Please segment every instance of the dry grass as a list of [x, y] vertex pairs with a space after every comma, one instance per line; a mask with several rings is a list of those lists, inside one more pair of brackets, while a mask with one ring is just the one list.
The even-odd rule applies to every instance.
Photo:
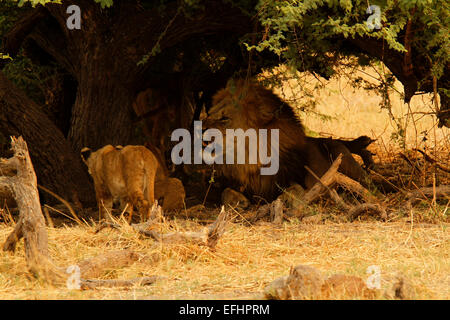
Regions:
[[[314, 94], [313, 99], [316, 103], [315, 113], [300, 114], [302, 121], [307, 128], [321, 135], [346, 138], [353, 138], [362, 135], [367, 135], [379, 141], [383, 148], [399, 148], [399, 142], [395, 137], [399, 125], [406, 130], [404, 139], [407, 147], [412, 148], [426, 147], [439, 149], [444, 147], [450, 150], [450, 133], [448, 128], [438, 128], [436, 118], [433, 113], [435, 108], [431, 94], [417, 95], [412, 98], [409, 105], [404, 103], [401, 97], [403, 91], [401, 83], [396, 81], [389, 93], [392, 106], [392, 117], [388, 109], [379, 107], [383, 98], [375, 92], [353, 87], [347, 77], [332, 78], [329, 82], [324, 79], [317, 79], [310, 75], [304, 75], [300, 81], [290, 78], [282, 81], [283, 86], [274, 90], [287, 100], [294, 106], [300, 107], [305, 101], [303, 91], [308, 90]], [[350, 73], [349, 77], [360, 77], [373, 84], [379, 84], [375, 78], [379, 76], [373, 68], [367, 68]], [[324, 119], [320, 114], [328, 116], [332, 119]], [[316, 88], [319, 83], [325, 86]], [[423, 141], [424, 136], [427, 140]]]
[[[288, 274], [290, 267], [302, 264], [314, 266], [327, 275], [342, 273], [367, 278], [366, 270], [369, 265], [380, 265], [382, 272], [382, 288], [387, 291], [392, 287], [394, 276], [400, 273], [413, 285], [415, 299], [450, 299], [450, 271], [449, 204], [424, 203], [421, 208], [413, 212], [403, 211], [400, 201], [391, 222], [368, 221], [346, 222], [340, 213], [326, 205], [321, 204], [309, 208], [312, 214], [321, 213], [326, 219], [318, 223], [286, 222], [281, 227], [263, 222], [250, 227], [239, 224], [231, 224], [214, 252], [205, 247], [190, 244], [162, 246], [150, 239], [142, 239], [130, 228], [121, 231], [108, 229], [94, 235], [94, 227], [85, 226], [49, 228], [50, 255], [59, 266], [67, 266], [111, 250], [130, 248], [141, 255], [140, 260], [125, 268], [105, 271], [102, 279], [125, 279], [143, 276], [160, 275], [168, 278], [147, 287], [135, 287], [127, 289], [104, 289], [80, 291], [52, 287], [27, 273], [22, 241], [14, 255], [0, 251], [0, 299], [227, 299], [260, 298], [264, 287], [277, 277]], [[377, 162], [395, 168], [402, 168], [407, 171], [393, 170], [393, 174], [404, 174], [405, 189], [430, 185], [432, 178], [449, 183], [450, 177], [440, 171], [425, 169], [407, 184], [411, 171], [396, 155], [399, 150], [403, 151], [418, 147], [427, 150], [443, 164], [450, 166], [450, 138], [448, 129], [438, 129], [432, 116], [412, 112], [429, 112], [433, 105], [426, 96], [414, 97], [409, 109], [398, 97], [393, 100], [393, 114], [407, 126], [406, 146], [401, 147], [397, 140], [391, 139], [397, 128], [386, 111], [379, 108], [380, 97], [362, 90], [353, 90], [344, 81], [332, 80], [326, 87], [315, 92], [320, 101], [317, 111], [333, 116], [335, 120], [326, 121], [313, 115], [302, 116], [304, 123], [313, 131], [340, 137], [354, 137], [368, 135], [378, 140], [374, 148]], [[183, 220], [175, 220], [163, 226], [164, 230], [199, 230], [202, 226], [197, 223]], [[0, 244], [4, 241], [13, 228], [2, 223], [0, 227]], [[286, 82], [283, 92], [290, 99], [296, 90], [293, 82]], [[312, 87], [315, 80], [310, 79], [309, 83]], [[434, 223], [420, 223], [427, 220]], [[428, 140], [422, 141], [425, 134]]]
[[[450, 299], [450, 248], [448, 224], [424, 225], [412, 225], [407, 222], [386, 223], [372, 222], [310, 224], [286, 223], [281, 227], [263, 223], [252, 227], [235, 224], [230, 226], [214, 252], [207, 248], [189, 244], [162, 246], [149, 239], [141, 239], [134, 232], [122, 233], [116, 230], [106, 230], [94, 235], [91, 227], [66, 227], [49, 230], [50, 253], [58, 265], [67, 266], [89, 257], [101, 254], [110, 250], [129, 248], [141, 254], [141, 259], [130, 266], [115, 270], [105, 270], [102, 279], [131, 278], [139, 276], [161, 275], [167, 277], [151, 286], [126, 289], [105, 289], [77, 291], [51, 287], [33, 278], [27, 273], [22, 246], [18, 247], [16, 254], [0, 252], [0, 298], [5, 299], [145, 299], [149, 298], [166, 299], [199, 299], [220, 298], [225, 299], [260, 298], [263, 287], [276, 278], [288, 273], [291, 266], [304, 264], [316, 267], [326, 274], [344, 273], [367, 278], [366, 270], [369, 265], [380, 265], [382, 272], [382, 289], [391, 289], [395, 275], [400, 273], [411, 282], [415, 290], [415, 297], [422, 299]], [[5, 240], [11, 228], [0, 225], [0, 243]], [[200, 228], [194, 222], [178, 228]]]

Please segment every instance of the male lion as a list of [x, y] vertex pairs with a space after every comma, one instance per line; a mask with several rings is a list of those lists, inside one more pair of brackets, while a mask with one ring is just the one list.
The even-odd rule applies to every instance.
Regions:
[[[213, 98], [213, 107], [209, 110], [207, 118], [203, 122], [204, 128], [216, 128], [222, 132], [224, 142], [223, 151], [227, 152], [226, 139], [226, 129], [269, 129], [279, 129], [279, 169], [276, 175], [261, 175], [259, 170], [262, 166], [259, 161], [255, 164], [222, 164], [217, 167], [219, 172], [247, 192], [264, 197], [268, 200], [275, 198], [280, 191], [279, 187], [288, 187], [292, 183], [298, 183], [308, 188], [318, 181], [305, 169], [305, 164], [320, 177], [324, 174], [329, 167], [332, 161], [339, 153], [344, 153], [340, 171], [354, 179], [364, 183], [365, 179], [365, 172], [354, 159], [343, 141], [337, 140], [305, 137], [303, 126], [291, 107], [272, 92], [262, 86], [247, 80], [230, 80], [225, 88], [217, 92]], [[249, 147], [247, 142], [245, 149], [248, 157]], [[270, 150], [270, 138], [267, 142], [267, 150]], [[236, 140], [234, 149], [236, 150]]]

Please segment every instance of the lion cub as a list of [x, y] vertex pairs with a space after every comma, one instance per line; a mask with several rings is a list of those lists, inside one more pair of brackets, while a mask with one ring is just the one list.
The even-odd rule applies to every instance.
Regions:
[[151, 151], [142, 146], [134, 146], [130, 145], [126, 147], [107, 145], [102, 148], [94, 152], [88, 148], [81, 149], [82, 158], [88, 167], [89, 172], [93, 178], [97, 201], [99, 209], [100, 218], [104, 218], [109, 219], [107, 210], [111, 211], [114, 201], [120, 200], [120, 206], [122, 210], [128, 204], [127, 210], [130, 221], [135, 207], [140, 215], [141, 221], [148, 220], [150, 213], [150, 209], [155, 200], [154, 190], [156, 174], [159, 165], [157, 159]]

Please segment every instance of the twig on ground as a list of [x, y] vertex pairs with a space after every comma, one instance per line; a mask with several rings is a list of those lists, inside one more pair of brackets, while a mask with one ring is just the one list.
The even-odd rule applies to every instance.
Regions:
[[67, 207], [67, 208], [76, 222], [80, 225], [83, 224], [83, 223], [76, 214], [70, 203], [55, 193], [45, 187], [38, 184], [38, 188], [46, 192], [54, 197]]
[[359, 205], [355, 206], [349, 211], [348, 215], [351, 220], [353, 220], [365, 213], [369, 214], [370, 215], [375, 215], [380, 217], [384, 220], [386, 221], [387, 220], [387, 216], [386, 211], [382, 206], [378, 204], [368, 203], [364, 203]]
[[431, 163], [438, 168], [445, 172], [450, 173], [450, 168], [448, 167], [446, 167], [438, 163], [437, 160], [433, 159], [432, 157], [428, 155], [423, 151], [419, 149], [413, 149], [413, 150], [417, 151], [423, 155], [425, 160]]

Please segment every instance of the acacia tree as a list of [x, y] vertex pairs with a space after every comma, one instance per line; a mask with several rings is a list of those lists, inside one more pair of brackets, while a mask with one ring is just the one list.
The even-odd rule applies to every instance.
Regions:
[[[404, 100], [408, 103], [414, 94], [421, 92], [439, 93], [441, 100], [441, 107], [435, 111], [440, 125], [450, 127], [449, 89], [450, 85], [450, 52], [449, 23], [450, 6], [447, 0], [421, 0], [417, 1], [403, 0], [380, 0], [374, 1], [360, 0], [353, 1], [347, 0], [279, 1], [261, 0], [257, 6], [261, 23], [265, 31], [264, 40], [252, 48], [274, 51], [295, 69], [304, 69], [315, 72], [327, 78], [333, 75], [335, 70], [332, 66], [340, 63], [342, 59], [355, 55], [363, 65], [375, 59], [383, 62], [404, 86]], [[367, 12], [368, 4], [375, 5], [380, 9], [380, 27], [371, 29], [365, 24], [370, 16]]]
[[[243, 70], [247, 74], [256, 74], [262, 69], [285, 63], [297, 70], [313, 72], [327, 78], [333, 75], [333, 67], [347, 57], [356, 56], [361, 64], [368, 60], [382, 60], [405, 87], [405, 101], [418, 91], [439, 92], [442, 106], [436, 111], [442, 125], [449, 126], [448, 86], [448, 48], [448, 4], [443, 0], [400, 1], [395, 0], [377, 1], [381, 9], [382, 29], [370, 31], [365, 24], [367, 1], [333, 0], [291, 1], [247, 0], [226, 1], [218, 0], [166, 0], [160, 1], [140, 0], [83, 0], [54, 2], [46, 0], [29, 0], [34, 4], [45, 4], [23, 10], [10, 28], [4, 32], [1, 52], [16, 59], [25, 54], [41, 65], [55, 64], [60, 71], [65, 73], [73, 80], [67, 82], [66, 92], [75, 92], [73, 99], [57, 105], [58, 113], [67, 115], [68, 122], [58, 123], [60, 146], [66, 146], [55, 153], [67, 153], [67, 146], [76, 154], [84, 146], [95, 148], [108, 144], [126, 144], [139, 142], [132, 105], [138, 93], [148, 88], [159, 91], [177, 110], [175, 125], [186, 126], [190, 123], [186, 116], [192, 114], [189, 106], [194, 105], [194, 118], [198, 116], [202, 104], [209, 105], [212, 94], [226, 83], [227, 79]], [[67, 28], [67, 6], [77, 4], [81, 10], [81, 30]], [[11, 124], [21, 117], [1, 123], [3, 134], [16, 132]], [[63, 186], [69, 183], [64, 175], [55, 175], [52, 179]], [[31, 156], [45, 167], [45, 158], [31, 151]], [[32, 126], [22, 126], [20, 130], [29, 131], [30, 137], [36, 128]], [[44, 112], [33, 116], [42, 118], [50, 116]], [[0, 114], [8, 112], [6, 108], [1, 107]], [[79, 176], [85, 183], [89, 183], [85, 176]], [[3, 63], [15, 64], [8, 59]], [[80, 162], [72, 156], [72, 161]]]

